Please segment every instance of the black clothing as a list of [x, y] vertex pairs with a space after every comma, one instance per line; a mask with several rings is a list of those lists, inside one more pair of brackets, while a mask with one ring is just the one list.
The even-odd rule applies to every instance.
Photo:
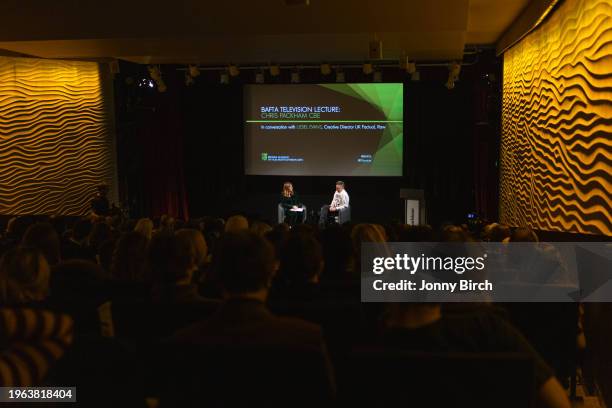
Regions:
[[538, 388], [554, 374], [550, 368], [522, 335], [511, 325], [496, 315], [482, 311], [449, 317], [445, 315], [439, 320], [431, 324], [413, 329], [396, 327], [387, 329], [383, 337], [384, 346], [391, 346], [404, 350], [430, 352], [515, 352], [524, 353], [533, 357], [536, 383]]
[[89, 248], [83, 244], [81, 244], [72, 240], [66, 240], [62, 243], [61, 252], [61, 256], [62, 260], [66, 260], [77, 259], [86, 260], [96, 262], [95, 253]]
[[284, 222], [290, 225], [295, 225], [299, 223], [303, 222], [304, 212], [289, 211], [293, 206], [297, 206], [298, 208], [302, 208], [302, 204], [299, 200], [295, 194], [289, 197], [287, 197], [281, 194], [281, 198], [280, 203], [284, 210], [285, 216]]
[[[287, 406], [287, 401], [299, 400], [297, 405], [291, 401], [291, 406], [322, 406], [333, 397], [335, 387], [331, 368], [320, 326], [299, 319], [279, 317], [272, 314], [261, 301], [247, 299], [232, 299], [223, 303], [219, 310], [209, 318], [180, 330], [169, 339], [168, 348], [159, 353], [170, 361], [170, 367], [161, 370], [162, 375], [169, 376], [168, 406], [251, 406], [255, 394], [261, 406]], [[207, 385], [207, 391], [202, 393], [202, 383]]]
[[299, 348], [316, 349], [323, 351], [323, 340], [319, 326], [297, 319], [278, 317], [272, 314], [263, 303], [255, 300], [245, 299], [232, 299], [225, 302], [211, 318], [180, 330], [173, 336], [172, 340], [178, 343], [203, 344], [239, 345], [260, 346], [278, 346]]
[[91, 202], [91, 208], [96, 215], [103, 216], [109, 215], [110, 205], [108, 198], [99, 194], [97, 194], [95, 198]]
[[218, 301], [204, 297], [199, 294], [198, 286], [195, 284], [183, 284], [179, 285], [169, 285], [155, 288], [153, 294], [153, 300], [181, 303], [208, 302], [219, 303]]

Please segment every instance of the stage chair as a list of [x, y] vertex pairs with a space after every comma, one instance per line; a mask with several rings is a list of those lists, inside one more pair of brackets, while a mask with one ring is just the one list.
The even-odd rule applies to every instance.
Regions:
[[[347, 207], [340, 209], [334, 217], [334, 222], [339, 224], [343, 224], [351, 221], [351, 207], [347, 205]], [[323, 214], [326, 207], [329, 207], [329, 205], [322, 206], [320, 211], [321, 217], [319, 221], [320, 226], [323, 227], [327, 224], [328, 221]]]
[[[277, 215], [277, 220], [278, 224], [282, 224], [284, 222], [285, 218], [285, 211], [282, 205], [279, 202], [278, 206]], [[306, 206], [302, 204], [303, 210], [303, 221], [301, 222], [305, 223], [307, 219], [307, 208]]]
[[344, 208], [343, 208], [338, 211], [338, 215], [335, 218], [337, 223], [342, 224], [351, 221], [351, 208], [352, 207], [348, 206]]

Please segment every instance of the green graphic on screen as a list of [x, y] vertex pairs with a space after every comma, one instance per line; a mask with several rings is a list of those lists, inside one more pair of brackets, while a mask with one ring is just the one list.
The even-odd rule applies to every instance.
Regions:
[[401, 176], [403, 165], [403, 85], [399, 83], [358, 83], [350, 84], [248, 85], [244, 89], [245, 147], [245, 173], [255, 175], [309, 175], [332, 176]]

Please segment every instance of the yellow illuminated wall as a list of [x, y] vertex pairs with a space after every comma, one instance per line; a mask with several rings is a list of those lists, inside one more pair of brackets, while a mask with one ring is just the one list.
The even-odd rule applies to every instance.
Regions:
[[565, 0], [543, 24], [507, 51], [504, 58], [500, 191], [500, 221], [513, 225], [526, 225], [536, 229], [612, 235], [612, 2], [608, 0]]
[[112, 94], [112, 84], [107, 70], [97, 63], [38, 59], [0, 57], [0, 214], [60, 214], [79, 215], [87, 213], [96, 185], [102, 182], [109, 184], [111, 200], [116, 201], [116, 168], [113, 129]]

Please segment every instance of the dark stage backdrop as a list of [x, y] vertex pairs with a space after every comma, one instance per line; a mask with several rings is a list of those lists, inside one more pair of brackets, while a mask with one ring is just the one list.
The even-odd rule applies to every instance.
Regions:
[[[220, 85], [217, 72], [203, 72], [189, 88], [183, 84], [183, 72], [172, 66], [162, 68], [169, 90], [165, 95], [137, 84], [145, 75], [145, 67], [125, 63], [117, 80], [117, 114], [122, 192], [134, 217], [143, 214], [157, 216], [166, 211], [181, 216], [227, 215], [241, 213], [273, 221], [281, 187], [286, 177], [264, 176], [245, 176], [243, 163], [242, 84], [254, 82], [254, 71], [244, 71], [228, 85]], [[384, 81], [404, 83], [404, 176], [395, 178], [359, 177], [344, 178], [351, 199], [353, 220], [379, 222], [403, 219], [399, 188], [425, 189], [429, 222], [464, 221], [468, 211], [476, 210], [489, 219], [497, 218], [497, 166], [500, 106], [500, 60], [485, 52], [473, 66], [463, 66], [460, 80], [451, 92], [444, 87], [447, 71], [445, 66], [421, 70], [421, 81], [413, 82], [399, 70], [383, 70]], [[330, 202], [336, 177], [303, 177], [289, 178], [310, 210]], [[322, 77], [319, 72], [304, 70], [301, 81], [313, 83], [333, 81], [335, 76]], [[345, 70], [346, 82], [368, 82], [372, 79], [359, 70]], [[266, 77], [266, 82], [289, 83], [289, 72], [283, 72], [279, 78]]]

